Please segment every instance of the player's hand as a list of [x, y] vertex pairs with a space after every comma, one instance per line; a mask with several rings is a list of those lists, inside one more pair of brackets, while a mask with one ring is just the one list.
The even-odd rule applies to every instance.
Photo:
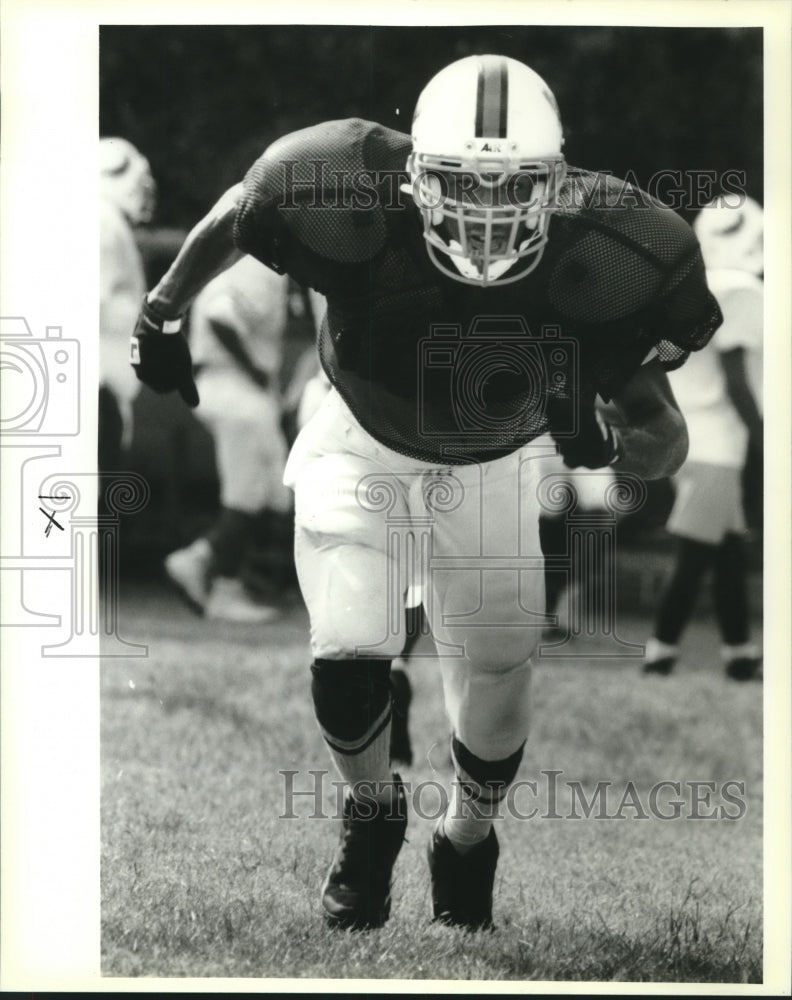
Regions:
[[200, 402], [192, 371], [192, 363], [189, 348], [183, 335], [178, 331], [168, 332], [170, 321], [159, 315], [145, 299], [132, 336], [130, 360], [138, 379], [160, 395], [176, 389], [189, 406], [196, 407]]
[[[562, 455], [565, 465], [570, 468], [584, 467], [592, 469], [607, 467], [618, 461], [621, 456], [618, 431], [598, 416], [593, 397], [586, 395], [580, 398], [577, 419], [575, 421], [575, 403], [571, 398], [548, 397], [547, 410], [550, 433], [555, 442], [558, 453]], [[570, 434], [572, 428], [577, 428], [577, 434]]]

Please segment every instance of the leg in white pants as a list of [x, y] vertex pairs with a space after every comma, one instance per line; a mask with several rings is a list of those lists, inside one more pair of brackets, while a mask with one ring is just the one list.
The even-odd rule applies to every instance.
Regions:
[[[530, 657], [539, 640], [543, 618], [544, 591], [532, 462], [517, 454], [484, 466], [465, 466], [446, 470], [396, 454], [375, 442], [361, 430], [334, 392], [299, 437], [287, 467], [286, 481], [296, 489], [296, 559], [301, 588], [311, 619], [311, 639], [314, 656], [340, 660], [361, 655], [397, 656], [403, 645], [403, 596], [412, 578], [391, 548], [395, 524], [408, 524], [417, 536], [430, 526], [433, 557], [459, 557], [459, 567], [431, 569], [426, 603], [433, 634], [440, 644], [446, 707], [456, 734], [483, 761], [507, 758], [524, 742], [528, 730]], [[451, 510], [438, 503], [428, 510], [424, 498], [434, 479], [441, 492], [444, 471], [451, 471], [450, 484], [461, 483], [460, 503]], [[514, 555], [533, 557], [533, 569], [514, 568]], [[382, 509], [372, 501], [377, 479], [381, 481]], [[491, 568], [496, 559], [512, 559], [511, 567]], [[450, 657], [444, 643], [465, 650]], [[394, 588], [402, 598], [393, 606]]]
[[[437, 512], [432, 537], [432, 558], [454, 557], [454, 568], [430, 571], [426, 605], [441, 664], [446, 707], [455, 734], [479, 759], [496, 761], [512, 755], [526, 739], [529, 720], [530, 657], [540, 639], [544, 602], [544, 578], [539, 554], [538, 519], [536, 515], [534, 463], [520, 454], [484, 466], [455, 467], [452, 474], [463, 484], [464, 500], [455, 510]], [[514, 556], [529, 557], [519, 565], [534, 567], [525, 570], [516, 567]], [[465, 652], [460, 656], [447, 652], [461, 645]]]

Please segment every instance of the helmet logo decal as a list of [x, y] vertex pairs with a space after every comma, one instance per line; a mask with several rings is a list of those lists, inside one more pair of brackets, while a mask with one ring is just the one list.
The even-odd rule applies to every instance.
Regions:
[[508, 102], [508, 68], [504, 58], [482, 60], [478, 76], [475, 121], [475, 137], [483, 137], [506, 138], [506, 133]]

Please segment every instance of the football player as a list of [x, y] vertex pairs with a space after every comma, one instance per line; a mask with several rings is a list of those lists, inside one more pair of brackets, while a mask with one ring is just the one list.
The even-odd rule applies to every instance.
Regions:
[[644, 673], [669, 675], [679, 655], [678, 643], [691, 616], [703, 576], [708, 570], [712, 572], [713, 602], [722, 645], [721, 652], [727, 677], [740, 681], [760, 678], [761, 656], [750, 636], [744, 543], [746, 526], [740, 474], [749, 452], [756, 456], [756, 465], [760, 471], [763, 442], [762, 397], [763, 288], [759, 275], [763, 272], [763, 210], [749, 197], [737, 203], [722, 196], [703, 209], [694, 221], [707, 271], [707, 280], [720, 305], [725, 320], [714, 339], [684, 367], [670, 376], [673, 391], [689, 428], [689, 456], [676, 477], [676, 498], [667, 527], [676, 538], [675, 562], [659, 604], [654, 634], [647, 643]]
[[135, 241], [134, 229], [151, 221], [156, 203], [156, 188], [148, 161], [130, 142], [122, 138], [106, 137], [99, 141], [100, 195], [100, 345], [99, 440], [99, 470], [118, 471], [122, 450], [129, 446], [132, 436], [132, 405], [139, 388], [125, 356], [130, 324], [134, 324], [146, 286], [142, 260]]
[[202, 403], [197, 415], [213, 436], [221, 499], [221, 513], [209, 532], [185, 548], [171, 552], [165, 560], [165, 572], [193, 609], [211, 619], [253, 624], [269, 622], [277, 616], [276, 609], [251, 599], [239, 575], [245, 554], [252, 544], [257, 517], [267, 510], [272, 526], [291, 513], [291, 496], [282, 481], [287, 449], [282, 430], [278, 378], [288, 314], [288, 280], [247, 255], [208, 284], [196, 299], [190, 316], [191, 352], [198, 371], [196, 380]]
[[[158, 391], [178, 390], [190, 405], [198, 404], [186, 342], [178, 333], [180, 318], [203, 283], [245, 253], [325, 294], [329, 307], [318, 339], [321, 363], [333, 388], [293, 445], [285, 477], [295, 491], [296, 563], [311, 622], [312, 696], [319, 727], [348, 789], [340, 841], [322, 889], [322, 907], [332, 927], [378, 927], [390, 916], [392, 870], [406, 833], [406, 795], [389, 762], [389, 669], [405, 643], [404, 595], [418, 581], [440, 661], [455, 773], [446, 813], [437, 823], [428, 848], [434, 919], [470, 929], [492, 926], [493, 889], [499, 846], [493, 822], [521, 761], [528, 729], [531, 657], [540, 635], [545, 599], [530, 442], [549, 429], [569, 467], [620, 467], [648, 478], [671, 474], [686, 457], [686, 430], [664, 373], [707, 342], [720, 320], [693, 232], [675, 213], [618, 180], [567, 167], [557, 103], [546, 83], [527, 65], [493, 54], [464, 58], [439, 71], [419, 96], [410, 136], [358, 119], [325, 122], [276, 140], [191, 232], [172, 267], [146, 299], [131, 344], [137, 375]], [[623, 428], [601, 426], [594, 414], [595, 395], [614, 400]]]

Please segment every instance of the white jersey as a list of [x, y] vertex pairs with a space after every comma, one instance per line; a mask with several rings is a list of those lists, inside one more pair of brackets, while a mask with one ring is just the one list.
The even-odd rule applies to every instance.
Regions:
[[118, 206], [104, 198], [100, 207], [100, 383], [112, 389], [116, 396], [126, 423], [129, 419], [129, 411], [140, 386], [129, 360], [129, 336], [134, 327], [146, 289], [142, 262], [131, 227]]
[[693, 352], [681, 368], [668, 374], [675, 397], [687, 423], [690, 442], [688, 460], [740, 468], [745, 459], [748, 431], [730, 399], [720, 355], [737, 348], [743, 348], [747, 377], [760, 410], [762, 398], [762, 331], [763, 311], [762, 282], [747, 272], [723, 269], [707, 270], [707, 281], [723, 312], [724, 322], [710, 342], [701, 350]]
[[197, 297], [192, 308], [190, 344], [193, 361], [197, 364], [219, 368], [237, 368], [236, 361], [215, 336], [210, 323], [214, 322], [231, 328], [242, 342], [252, 360], [263, 372], [276, 373], [280, 367], [282, 355], [282, 343], [288, 315], [288, 277], [276, 273], [250, 256], [246, 256], [210, 282]]
[[715, 336], [720, 351], [743, 347], [748, 380], [760, 413], [763, 409], [763, 282], [757, 277], [745, 271], [730, 269], [707, 270], [707, 279], [711, 290], [718, 301], [724, 316], [724, 323]]

